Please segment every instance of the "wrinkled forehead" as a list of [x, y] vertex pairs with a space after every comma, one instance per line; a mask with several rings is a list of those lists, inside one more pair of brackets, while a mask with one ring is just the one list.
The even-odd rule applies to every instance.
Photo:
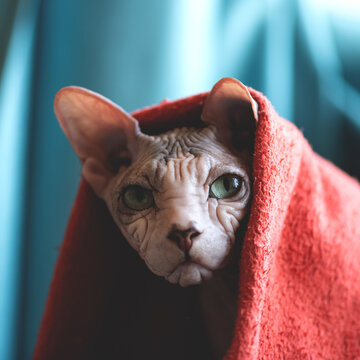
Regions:
[[208, 179], [227, 173], [247, 174], [250, 167], [248, 154], [244, 153], [235, 155], [230, 152], [225, 145], [217, 139], [215, 129], [212, 127], [201, 129], [187, 129], [189, 128], [176, 129], [170, 132], [157, 136], [153, 136], [150, 141], [141, 145], [136, 159], [126, 172], [126, 176], [123, 177], [124, 185], [131, 184], [154, 187], [160, 191], [164, 186], [168, 186], [172, 184], [188, 182], [201, 185], [206, 184]]
[[225, 145], [219, 141], [215, 127], [211, 126], [199, 129], [185, 128], [176, 129], [160, 135], [151, 137], [151, 142], [147, 141], [141, 146], [138, 155], [137, 160], [141, 161], [142, 159], [149, 158], [167, 162], [173, 159], [177, 159], [186, 158], [190, 155], [199, 156], [209, 156], [220, 161], [234, 156]]

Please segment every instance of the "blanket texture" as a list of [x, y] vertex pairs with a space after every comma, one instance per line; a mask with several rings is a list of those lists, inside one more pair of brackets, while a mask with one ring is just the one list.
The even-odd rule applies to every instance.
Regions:
[[[225, 360], [246, 359], [349, 359], [360, 358], [360, 188], [359, 183], [313, 152], [303, 135], [294, 125], [278, 116], [267, 99], [262, 94], [250, 89], [251, 94], [259, 104], [259, 120], [255, 138], [253, 169], [253, 196], [249, 221], [239, 259], [238, 312], [232, 343], [225, 356]], [[198, 308], [192, 297], [196, 287], [182, 289], [152, 275], [135, 253], [128, 245], [114, 224], [103, 202], [96, 197], [86, 182], [82, 181], [73, 208], [54, 274], [33, 359], [152, 359], [164, 357], [172, 351], [180, 359], [211, 359], [211, 352], [201, 320], [197, 318]], [[139, 121], [143, 131], [152, 134], [185, 125], [199, 126], [202, 105], [207, 94], [202, 94], [172, 102], [165, 101], [155, 106], [138, 111], [133, 114]], [[152, 318], [148, 304], [157, 302], [166, 319]], [[171, 323], [164, 332], [149, 331], [149, 324], [166, 325]], [[191, 323], [184, 323], [181, 333], [176, 333], [180, 319], [191, 319]], [[174, 310], [171, 305], [182, 295], [186, 299]], [[193, 346], [194, 338], [199, 349], [195, 351]]]

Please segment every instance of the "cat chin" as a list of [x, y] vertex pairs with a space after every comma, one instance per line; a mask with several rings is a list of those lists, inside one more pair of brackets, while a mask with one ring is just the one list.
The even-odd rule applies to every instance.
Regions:
[[166, 279], [171, 283], [175, 284], [179, 284], [180, 286], [185, 287], [192, 285], [196, 285], [201, 283], [206, 280], [209, 280], [213, 275], [213, 271], [210, 270], [199, 264], [192, 262], [186, 262], [179, 265]]

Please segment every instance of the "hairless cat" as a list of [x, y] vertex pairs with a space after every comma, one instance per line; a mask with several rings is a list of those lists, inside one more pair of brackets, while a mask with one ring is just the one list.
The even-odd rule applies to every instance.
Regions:
[[[233, 78], [224, 78], [217, 82], [207, 97], [202, 110], [201, 119], [206, 126], [202, 128], [178, 128], [156, 136], [152, 136], [142, 133], [136, 119], [119, 107], [103, 97], [83, 88], [69, 87], [60, 90], [55, 99], [55, 111], [61, 126], [82, 163], [82, 174], [98, 196], [104, 200], [115, 222], [128, 242], [138, 253], [152, 272], [165, 278], [170, 282], [184, 287], [201, 283], [212, 278], [203, 288], [203, 297], [208, 299], [204, 305], [205, 321], [208, 325], [224, 322], [228, 325], [225, 337], [230, 338], [236, 313], [236, 289], [227, 296], [221, 276], [217, 276], [234, 262], [238, 252], [234, 250], [238, 241], [236, 235], [248, 211], [251, 194], [251, 171], [252, 147], [257, 119], [257, 105], [243, 84]], [[217, 353], [223, 354], [230, 340], [222, 341], [220, 336], [209, 330]], [[217, 294], [231, 305], [229, 314], [223, 314], [210, 299], [216, 299]]]

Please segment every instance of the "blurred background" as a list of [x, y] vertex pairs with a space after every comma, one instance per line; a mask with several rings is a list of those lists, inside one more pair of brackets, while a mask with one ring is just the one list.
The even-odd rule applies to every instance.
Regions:
[[55, 262], [80, 178], [80, 164], [59, 127], [53, 112], [53, 98], [60, 88], [69, 85], [80, 85], [105, 95], [129, 111], [160, 102], [164, 98], [174, 99], [209, 90], [220, 77], [232, 76], [261, 91], [269, 98], [279, 113], [300, 127], [316, 151], [357, 178], [360, 174], [360, 6], [357, 0], [181, 0], [105, 0], [101, 1], [89, 0], [0, 0], [0, 360], [31, 359]]

